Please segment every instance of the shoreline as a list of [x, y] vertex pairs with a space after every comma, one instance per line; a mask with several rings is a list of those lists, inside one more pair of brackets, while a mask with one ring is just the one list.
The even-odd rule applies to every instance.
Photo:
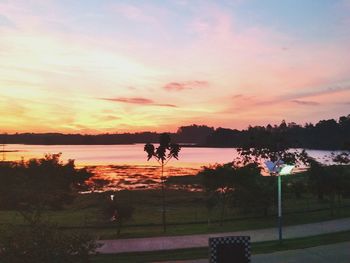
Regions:
[[[114, 143], [96, 144], [90, 143], [92, 144], [86, 143], [67, 144], [63, 143], [45, 143], [47, 144], [39, 143], [23, 143], [17, 142], [19, 143], [6, 143], [5, 146], [8, 145], [24, 145], [47, 146], [106, 146], [129, 145], [137, 145], [150, 143], [158, 145], [158, 142], [146, 142], [124, 143]], [[178, 143], [181, 148], [202, 148], [225, 149], [235, 149], [242, 148], [239, 146], [233, 146], [213, 145], [209, 145], [190, 143]], [[350, 150], [341, 149], [337, 148], [316, 148], [296, 147], [291, 147], [288, 149], [302, 149], [307, 150], [330, 151], [335, 151], [346, 152], [350, 153]], [[0, 150], [0, 152], [21, 152], [18, 150], [14, 150], [6, 151]], [[250, 147], [253, 148], [255, 147]]]

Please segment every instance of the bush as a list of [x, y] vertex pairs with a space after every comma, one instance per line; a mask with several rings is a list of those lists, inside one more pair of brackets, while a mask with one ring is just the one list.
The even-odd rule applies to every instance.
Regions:
[[60, 263], [84, 263], [89, 262], [90, 256], [94, 254], [96, 249], [98, 246], [95, 240], [90, 235], [82, 233], [64, 233], [55, 226], [47, 224], [39, 224], [28, 227], [11, 227], [1, 231], [0, 248], [0, 262], [5, 263], [37, 263], [41, 262]]
[[87, 181], [93, 174], [85, 169], [77, 169], [73, 160], [69, 160], [65, 163], [60, 160], [60, 154], [49, 154], [42, 158], [19, 162], [10, 162], [0, 163], [0, 209], [7, 210], [18, 210], [27, 221], [32, 224], [39, 220], [43, 212], [49, 209], [61, 209], [66, 205], [72, 203], [74, 199], [77, 195], [78, 191], [85, 190], [88, 186]]

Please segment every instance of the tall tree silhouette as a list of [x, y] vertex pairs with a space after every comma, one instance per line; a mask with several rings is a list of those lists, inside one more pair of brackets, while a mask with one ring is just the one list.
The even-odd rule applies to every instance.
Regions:
[[161, 197], [162, 203], [162, 217], [163, 231], [166, 232], [166, 220], [165, 197], [165, 183], [164, 170], [164, 166], [173, 158], [178, 159], [178, 155], [181, 148], [178, 144], [171, 143], [171, 139], [169, 134], [164, 133], [159, 136], [159, 145], [157, 148], [151, 143], [145, 144], [144, 149], [147, 153], [147, 160], [154, 158], [160, 164], [161, 168], [161, 187], [162, 199]]

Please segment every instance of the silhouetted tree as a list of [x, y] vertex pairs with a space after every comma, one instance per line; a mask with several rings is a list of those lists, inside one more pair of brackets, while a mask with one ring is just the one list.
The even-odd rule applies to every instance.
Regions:
[[350, 153], [348, 152], [343, 152], [336, 154], [332, 154], [332, 161], [337, 165], [333, 165], [328, 168], [335, 177], [336, 183], [336, 190], [338, 203], [338, 207], [340, 207], [341, 201], [341, 199], [345, 196], [349, 196], [350, 192]]
[[232, 192], [232, 205], [246, 212], [254, 212], [261, 211], [264, 216], [268, 216], [268, 211], [271, 206], [273, 202], [273, 197], [275, 182], [276, 182], [275, 177], [267, 176], [261, 176], [260, 169], [257, 164], [251, 163], [253, 164], [248, 164], [242, 167], [235, 167], [233, 175], [234, 188]]
[[310, 157], [309, 162], [310, 166], [308, 170], [309, 178], [309, 182], [308, 184], [312, 193], [316, 194], [319, 200], [323, 200], [326, 192], [327, 176], [324, 168], [321, 163]]
[[[310, 157], [310, 167], [308, 171], [309, 177], [309, 182], [310, 190], [318, 196], [319, 200], [321, 200], [326, 196], [328, 197], [330, 205], [332, 215], [334, 214], [334, 210], [335, 206], [336, 198], [338, 199], [338, 206], [340, 208], [341, 198], [348, 195], [350, 186], [350, 170], [349, 166], [345, 165], [333, 165], [327, 166], [323, 165]], [[337, 158], [334, 159], [337, 160]]]
[[[223, 225], [223, 222], [227, 205], [229, 200], [230, 195], [232, 192], [234, 187], [233, 182], [233, 168], [232, 163], [222, 164], [217, 164], [213, 166], [205, 167], [196, 175], [202, 177], [202, 183], [206, 192], [209, 207], [211, 210], [214, 206], [214, 201], [221, 205], [220, 214], [220, 225]], [[208, 209], [208, 213], [210, 212]]]
[[[246, 212], [247, 211], [253, 212], [260, 211], [266, 216], [272, 204], [275, 181], [275, 177], [271, 177], [261, 176], [260, 169], [257, 164], [252, 163], [242, 166], [236, 166], [233, 162], [221, 165], [218, 164], [213, 166], [203, 168], [198, 174], [202, 179], [203, 185], [206, 191], [207, 199], [220, 205], [220, 225], [222, 225], [224, 220], [225, 211], [228, 205], [229, 204]], [[214, 204], [209, 202], [211, 209]]]
[[288, 191], [293, 194], [294, 194], [296, 199], [300, 199], [303, 198], [303, 194], [308, 192], [307, 181], [305, 178], [305, 174], [303, 173], [301, 174], [296, 174], [292, 176], [289, 176], [285, 177], [283, 181], [287, 183], [285, 185], [287, 188], [285, 192]]
[[[194, 143], [217, 147], [248, 147], [261, 147], [261, 144], [268, 143], [278, 143], [281, 141], [290, 148], [302, 148], [332, 150], [338, 149], [343, 150], [350, 150], [350, 140], [348, 134], [350, 134], [350, 115], [339, 117], [338, 122], [334, 119], [322, 120], [315, 124], [307, 123], [303, 127], [293, 122], [288, 123], [283, 120], [279, 125], [255, 126], [250, 126], [244, 130], [229, 129], [220, 127], [214, 130], [213, 128], [205, 125], [194, 125], [180, 127], [176, 133], [170, 134], [175, 141], [181, 142]], [[154, 132], [142, 132], [138, 133], [108, 134], [91, 135], [48, 133], [42, 134], [29, 133], [13, 134], [0, 134], [0, 141], [8, 143], [45, 144], [117, 144], [153, 142], [157, 142], [159, 134]]]
[[0, 164], [0, 209], [14, 209], [20, 212], [21, 214], [29, 223], [34, 224], [40, 220], [42, 212], [48, 209], [61, 209], [64, 205], [72, 202], [79, 190], [87, 190], [86, 181], [93, 175], [85, 169], [76, 169], [73, 160], [69, 160], [66, 164], [60, 160], [60, 154], [47, 154], [44, 158], [36, 159], [31, 159], [27, 161], [15, 162], [6, 162]]
[[164, 133], [159, 136], [159, 145], [157, 148], [152, 144], [147, 144], [144, 146], [144, 150], [147, 154], [147, 160], [153, 158], [160, 164], [161, 168], [161, 185], [162, 199], [161, 197], [162, 203], [162, 217], [163, 231], [166, 232], [166, 220], [165, 197], [165, 183], [164, 170], [164, 166], [173, 158], [178, 159], [178, 155], [181, 149], [178, 144], [171, 143], [171, 139], [169, 134]]
[[177, 131], [176, 136], [178, 141], [183, 142], [198, 143], [203, 144], [208, 136], [214, 132], [214, 128], [213, 127], [209, 127], [205, 125], [198, 125], [192, 124], [194, 125], [186, 126], [181, 126]]
[[343, 153], [334, 154], [333, 152], [331, 158], [333, 162], [338, 163], [336, 164], [345, 165], [350, 164], [350, 153], [348, 152], [341, 152]]
[[207, 223], [209, 227], [211, 223], [212, 213], [213, 209], [214, 209], [218, 202], [217, 198], [218, 198], [216, 194], [215, 195], [215, 191], [214, 193], [207, 193], [205, 199], [205, 206], [207, 210]]
[[348, 134], [350, 134], [350, 115], [346, 116], [340, 116], [338, 123], [335, 119], [321, 120], [314, 125], [311, 123], [306, 123], [304, 127], [293, 122], [289, 123], [282, 121], [280, 125], [275, 125], [273, 126], [269, 124], [265, 127], [261, 126], [250, 126], [245, 130], [240, 131], [229, 129], [218, 128], [207, 137], [206, 144], [210, 146], [222, 147], [257, 148], [263, 148], [264, 145], [268, 144], [283, 145], [289, 148], [307, 148], [331, 150], [337, 149], [346, 150], [350, 150], [350, 140]]
[[130, 204], [126, 204], [119, 201], [117, 195], [114, 195], [112, 199], [108, 194], [107, 199], [107, 201], [104, 208], [104, 212], [103, 210], [105, 216], [109, 221], [117, 226], [117, 235], [120, 236], [122, 228], [124, 223], [132, 218], [134, 211], [134, 207]]

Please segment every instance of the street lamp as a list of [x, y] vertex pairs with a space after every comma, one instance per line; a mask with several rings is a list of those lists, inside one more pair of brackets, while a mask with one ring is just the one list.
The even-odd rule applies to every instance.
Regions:
[[267, 167], [270, 173], [278, 176], [278, 224], [279, 242], [282, 242], [282, 197], [281, 180], [281, 176], [291, 174], [292, 170], [294, 169], [295, 165], [287, 165], [280, 159], [275, 162], [270, 161], [264, 162]]

